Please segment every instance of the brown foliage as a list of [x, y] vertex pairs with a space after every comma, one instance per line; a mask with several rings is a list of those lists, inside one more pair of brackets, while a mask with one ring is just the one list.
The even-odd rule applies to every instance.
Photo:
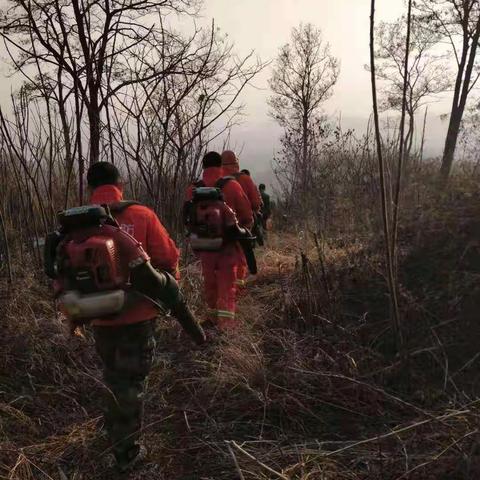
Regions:
[[[129, 478], [225, 479], [240, 478], [255, 480], [270, 478], [309, 479], [407, 479], [477, 478], [479, 465], [475, 447], [478, 434], [478, 386], [476, 381], [478, 289], [475, 280], [480, 268], [477, 238], [478, 193], [464, 185], [442, 200], [425, 183], [407, 196], [401, 222], [399, 258], [400, 302], [405, 322], [407, 364], [394, 353], [379, 242], [377, 235], [315, 240], [310, 236], [277, 232], [261, 256], [262, 273], [249, 288], [250, 294], [241, 301], [242, 328], [230, 337], [214, 339], [206, 349], [194, 349], [175, 326], [165, 321], [158, 323], [158, 350], [148, 389], [144, 432], [150, 460]], [[2, 422], [0, 476], [11, 479], [68, 478], [115, 479], [105, 460], [109, 448], [101, 431], [100, 409], [102, 382], [88, 331], [85, 338], [67, 338], [35, 276], [25, 275], [2, 319], [3, 336], [0, 345], [2, 392], [0, 411]], [[191, 262], [184, 271], [184, 287], [201, 316], [198, 266]]]

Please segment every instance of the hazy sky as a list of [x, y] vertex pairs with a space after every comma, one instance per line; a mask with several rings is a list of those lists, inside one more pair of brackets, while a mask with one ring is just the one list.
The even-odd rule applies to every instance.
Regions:
[[[235, 43], [235, 51], [240, 55], [246, 55], [253, 49], [263, 62], [273, 60], [277, 54], [279, 47], [289, 40], [291, 29], [303, 22], [310, 22], [322, 29], [325, 38], [331, 45], [332, 53], [339, 58], [341, 65], [340, 77], [333, 96], [325, 105], [325, 110], [333, 116], [342, 118], [343, 128], [355, 128], [359, 133], [363, 132], [371, 111], [371, 99], [370, 74], [363, 68], [369, 61], [369, 24], [370, 0], [205, 0], [200, 22], [209, 25], [213, 18], [220, 29], [228, 34], [231, 41]], [[253, 86], [247, 88], [242, 98], [246, 115], [243, 124], [235, 129], [233, 139], [236, 149], [241, 152], [242, 164], [256, 173], [259, 180], [268, 181], [270, 174], [270, 165], [281, 131], [268, 116], [266, 100], [269, 94], [267, 81], [272, 71], [269, 66], [254, 81]], [[427, 149], [430, 154], [437, 154], [441, 152], [446, 125], [440, 121], [440, 115], [449, 111], [449, 104], [447, 99], [431, 105], [427, 135]], [[377, 20], [393, 20], [406, 11], [404, 0], [377, 0]], [[7, 65], [0, 65], [0, 99], [5, 102], [12, 88], [12, 81], [6, 77]]]
[[[205, 22], [214, 18], [218, 26], [229, 34], [239, 54], [245, 54], [254, 49], [263, 61], [268, 61], [275, 57], [280, 46], [289, 40], [291, 29], [301, 22], [310, 22], [322, 29], [325, 39], [330, 42], [333, 54], [341, 61], [341, 74], [333, 96], [325, 105], [326, 112], [336, 116], [341, 115], [344, 127], [363, 131], [371, 111], [371, 97], [370, 74], [363, 68], [369, 61], [369, 26], [370, 0], [206, 0], [203, 12]], [[234, 137], [238, 145], [243, 145], [242, 162], [263, 178], [263, 171], [268, 169], [280, 133], [274, 122], [268, 118], [266, 100], [269, 94], [267, 81], [272, 69], [268, 68], [254, 82], [255, 88], [248, 88], [243, 98], [247, 114], [244, 125], [236, 130]], [[427, 134], [427, 147], [430, 153], [439, 154], [442, 148], [443, 131], [446, 127], [440, 122], [439, 115], [448, 111], [448, 101], [443, 101], [430, 106], [430, 119]], [[406, 11], [404, 0], [377, 0], [377, 20], [393, 20]]]

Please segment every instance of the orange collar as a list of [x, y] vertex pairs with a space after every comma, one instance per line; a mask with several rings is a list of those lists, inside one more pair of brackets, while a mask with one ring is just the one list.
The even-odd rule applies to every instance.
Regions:
[[95, 189], [92, 194], [90, 200], [92, 204], [108, 204], [120, 201], [123, 199], [123, 195], [122, 191], [118, 186], [114, 185], [104, 185]]
[[210, 167], [205, 169], [204, 169], [203, 173], [202, 178], [206, 186], [214, 186], [218, 179], [222, 178], [222, 177], [224, 173], [221, 167]]

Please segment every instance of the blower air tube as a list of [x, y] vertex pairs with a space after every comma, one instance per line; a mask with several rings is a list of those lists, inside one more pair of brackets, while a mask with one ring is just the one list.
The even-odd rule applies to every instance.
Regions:
[[203, 330], [196, 320], [185, 301], [181, 293], [177, 282], [173, 276], [166, 272], [159, 272], [153, 268], [150, 262], [145, 262], [131, 270], [130, 279], [133, 289], [137, 291], [142, 295], [149, 298], [153, 303], [160, 307], [164, 306], [179, 323], [196, 344], [200, 345], [204, 343], [206, 339], [205, 334]]
[[252, 244], [252, 240], [248, 239], [240, 239], [239, 242], [245, 256], [246, 261], [249, 271], [252, 275], [256, 275], [258, 272], [257, 264], [254, 249]]
[[238, 242], [244, 254], [249, 271], [252, 275], [256, 275], [258, 272], [257, 264], [254, 250], [255, 242], [255, 238], [247, 228], [241, 227], [237, 224], [228, 229], [226, 233], [226, 237], [227, 241], [233, 241]]
[[256, 238], [256, 242], [257, 242], [259, 246], [264, 246], [265, 244], [264, 234], [262, 226], [262, 217], [261, 213], [258, 213], [254, 214], [254, 220], [255, 220], [253, 229], [252, 233]]

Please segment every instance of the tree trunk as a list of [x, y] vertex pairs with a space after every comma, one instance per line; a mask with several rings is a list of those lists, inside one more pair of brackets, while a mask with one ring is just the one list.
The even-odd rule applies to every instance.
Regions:
[[390, 216], [390, 209], [387, 200], [387, 191], [385, 177], [385, 167], [380, 130], [377, 95], [376, 80], [374, 40], [375, 24], [375, 0], [371, 0], [370, 31], [370, 63], [373, 110], [378, 161], [379, 169], [381, 205], [385, 245], [385, 255], [387, 274], [387, 278], [392, 312], [393, 328], [395, 332], [396, 339], [399, 350], [403, 348], [403, 337], [400, 320], [400, 315], [398, 303], [397, 288], [394, 272], [394, 265], [391, 247]]
[[84, 199], [84, 181], [83, 177], [84, 171], [84, 163], [82, 143], [82, 109], [80, 103], [80, 93], [78, 89], [77, 81], [75, 81], [74, 84], [75, 113], [76, 123], [76, 147], [78, 159], [78, 199], [80, 204], [83, 205]]
[[89, 161], [90, 165], [98, 162], [100, 154], [100, 113], [96, 99], [91, 98], [90, 101], [91, 102], [88, 108], [89, 128], [90, 138], [89, 142], [90, 150]]
[[[400, 128], [399, 137], [399, 154], [396, 179], [395, 183], [393, 211], [391, 245], [391, 252], [395, 277], [397, 273], [397, 243], [399, 214], [399, 206], [405, 167], [405, 161], [409, 153], [406, 149], [405, 128], [405, 121], [407, 110], [407, 97], [408, 81], [409, 77], [408, 72], [410, 48], [412, 8], [412, 0], [409, 0], [408, 4], [407, 25], [404, 66], [403, 82], [402, 103]], [[410, 108], [409, 113], [409, 130], [407, 135], [413, 135], [414, 115]]]
[[301, 191], [304, 192], [308, 189], [307, 183], [308, 175], [308, 118], [308, 114], [305, 110], [303, 117], [302, 126], [302, 163], [301, 180], [302, 182], [300, 186]]
[[63, 93], [63, 86], [61, 82], [61, 69], [59, 69], [58, 80], [59, 102], [58, 100], [59, 115], [61, 120], [62, 132], [65, 148], [65, 170], [66, 178], [64, 208], [67, 208], [70, 195], [71, 180], [74, 167], [74, 161], [72, 153], [72, 142], [70, 136], [70, 126], [68, 122], [68, 118]]
[[427, 121], [428, 111], [428, 107], [426, 107], [424, 116], [422, 134], [419, 162], [421, 164], [423, 161], [424, 156], [424, 152], [425, 138]]
[[[461, 124], [468, 96], [472, 88], [471, 81], [476, 59], [476, 54], [480, 37], [480, 14], [477, 19], [474, 33], [470, 43], [468, 38], [466, 39], [468, 28], [464, 34], [462, 60], [458, 69], [453, 102], [449, 124], [442, 161], [440, 173], [441, 180], [445, 183], [450, 175], [452, 167]], [[466, 18], [467, 22], [471, 18]]]
[[444, 150], [440, 174], [443, 181], [446, 181], [450, 175], [454, 159], [455, 152], [463, 114], [463, 109], [457, 108], [453, 108], [451, 115]]
[[408, 165], [410, 158], [414, 140], [415, 138], [415, 114], [413, 111], [409, 113], [409, 126], [405, 140], [405, 170], [407, 170]]

